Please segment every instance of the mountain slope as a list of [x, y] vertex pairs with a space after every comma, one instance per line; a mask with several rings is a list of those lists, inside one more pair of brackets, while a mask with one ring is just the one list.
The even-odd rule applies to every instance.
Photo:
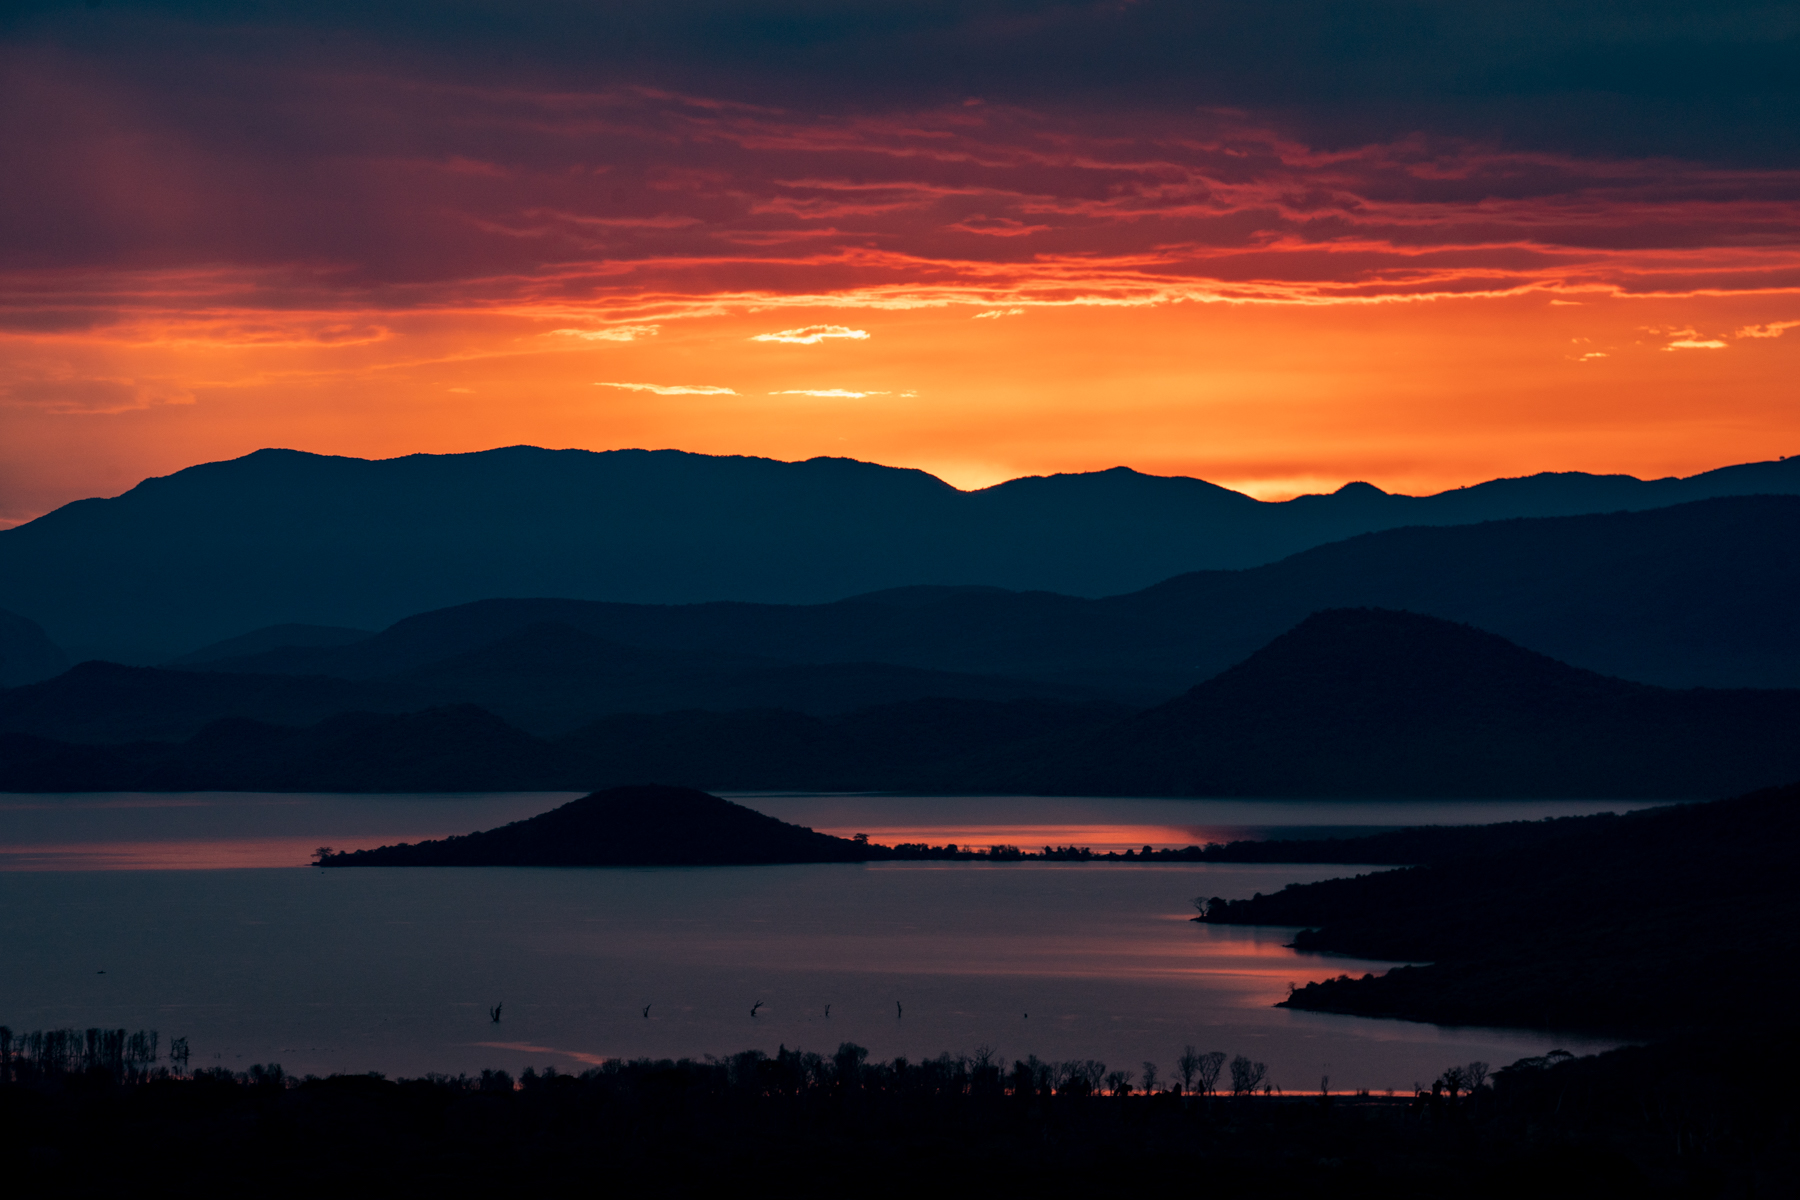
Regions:
[[1356, 796], [1710, 796], [1800, 778], [1800, 691], [1680, 691], [1635, 684], [1576, 669], [1472, 628], [1411, 613], [1363, 609], [1317, 613], [1246, 660], [1173, 701], [1139, 714], [1036, 765], [989, 780], [995, 790], [1079, 794]]
[[286, 725], [309, 724], [344, 711], [404, 712], [434, 703], [436, 698], [421, 690], [321, 677], [224, 674], [131, 667], [87, 661], [52, 679], [0, 692], [0, 731], [79, 742], [126, 742], [140, 739], [169, 740], [189, 737], [216, 719], [234, 717]]
[[79, 656], [155, 662], [260, 626], [289, 623], [376, 629], [410, 613], [501, 595], [563, 596], [640, 603], [683, 603], [716, 599], [808, 604], [866, 591], [915, 584], [976, 584], [1094, 596], [1137, 589], [1182, 571], [1248, 567], [1359, 532], [1405, 525], [1662, 506], [1723, 493], [1800, 492], [1800, 460], [1742, 465], [1679, 481], [1554, 474], [1500, 481], [1423, 498], [1389, 496], [1365, 484], [1282, 503], [1264, 503], [1196, 479], [1151, 477], [1125, 469], [1031, 478], [965, 494], [926, 474], [837, 458], [800, 462], [634, 450], [598, 453], [513, 447], [488, 452], [368, 461], [272, 449], [146, 481], [118, 498], [80, 501], [0, 534], [0, 606], [28, 615]]
[[67, 657], [36, 622], [6, 611], [0, 611], [0, 688], [18, 686], [52, 677], [66, 669], [69, 664]]
[[1134, 593], [1099, 600], [975, 587], [895, 589], [822, 605], [624, 605], [575, 600], [491, 600], [408, 617], [368, 641], [336, 648], [293, 648], [207, 665], [207, 669], [332, 674], [355, 679], [393, 674], [482, 647], [538, 622], [559, 622], [598, 638], [648, 649], [742, 655], [815, 663], [871, 662], [1060, 682], [1146, 705], [1168, 698], [1229, 667], [1310, 614], [1324, 608], [1375, 606], [1426, 613], [1478, 626], [1561, 660], [1602, 673], [1670, 686], [1800, 687], [1800, 622], [1793, 621], [1791, 597], [1800, 593], [1800, 497], [1723, 498], [1641, 512], [1392, 530], [1351, 538], [1251, 570], [1190, 573]]
[[[775, 708], [816, 715], [841, 714], [875, 705], [939, 698], [1000, 702], [1028, 698], [1082, 702], [1092, 699], [1086, 690], [1042, 682], [875, 663], [798, 664], [743, 655], [624, 646], [555, 622], [532, 622], [482, 645], [394, 673], [344, 672], [356, 677], [225, 670], [231, 663], [201, 663], [183, 670], [87, 662], [57, 678], [0, 692], [0, 730], [78, 742], [186, 739], [214, 720], [236, 717], [282, 725], [306, 725], [345, 711], [400, 713], [433, 706], [476, 705], [536, 735], [557, 736], [611, 714]], [[392, 666], [395, 659], [381, 635], [344, 652], [369, 644], [375, 665]]]

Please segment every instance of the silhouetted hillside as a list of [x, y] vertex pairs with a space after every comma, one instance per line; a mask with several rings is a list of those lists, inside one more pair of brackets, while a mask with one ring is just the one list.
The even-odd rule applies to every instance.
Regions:
[[373, 636], [373, 631], [340, 627], [299, 624], [283, 624], [263, 627], [242, 635], [216, 642], [176, 657], [161, 665], [179, 667], [244, 657], [290, 647], [308, 648], [347, 645]]
[[[536, 621], [474, 649], [391, 674], [356, 671], [353, 678], [308, 674], [243, 673], [228, 669], [233, 663], [202, 663], [180, 670], [88, 662], [54, 679], [0, 693], [0, 730], [75, 741], [111, 742], [187, 738], [211, 721], [234, 716], [278, 724], [308, 724], [343, 711], [403, 712], [431, 706], [474, 703], [533, 733], [554, 737], [609, 714], [778, 707], [816, 715], [840, 714], [871, 706], [938, 697], [999, 702], [1023, 698], [1087, 701], [1085, 688], [874, 663], [797, 664], [728, 653], [643, 649], [605, 641], [560, 623]], [[370, 660], [377, 668], [393, 665], [386, 634], [368, 640]], [[310, 652], [348, 654], [361, 649], [361, 644]], [[260, 663], [303, 651], [294, 650], [247, 660]]]
[[452, 705], [399, 714], [351, 711], [300, 728], [240, 718], [216, 719], [182, 742], [148, 741], [95, 745], [0, 732], [0, 792], [247, 790], [251, 791], [351, 791], [581, 790], [648, 780], [718, 789], [950, 790], [983, 769], [1032, 755], [1043, 745], [1100, 728], [1124, 714], [1108, 706], [1027, 700], [1007, 702], [939, 699], [885, 705], [825, 719], [791, 710], [687, 711], [609, 716], [554, 742], [543, 741], [472, 705]]
[[1800, 691], [1669, 690], [1618, 680], [1568, 666], [1476, 629], [1426, 616], [1374, 608], [1317, 613], [1237, 665], [1175, 700], [1142, 713], [1015, 774], [992, 779], [995, 790], [1082, 794], [1355, 796], [1709, 796], [1800, 778]]
[[9, 612], [0, 611], [0, 688], [17, 686], [53, 677], [69, 666], [67, 657], [36, 622]]
[[1209, 904], [1203, 919], [1217, 923], [1304, 926], [1293, 944], [1301, 949], [1432, 964], [1306, 986], [1285, 1002], [1291, 1007], [1458, 1024], [1516, 1025], [1635, 1034], [1685, 1028], [1736, 1029], [1789, 1023], [1800, 960], [1800, 878], [1792, 868], [1800, 847], [1800, 784], [1728, 800], [1552, 823], [1524, 847], [1515, 828], [1499, 827], [1494, 843], [1415, 868], [1290, 887], [1273, 895]]
[[958, 790], [986, 772], [1032, 759], [1050, 747], [1110, 725], [1128, 711], [1114, 706], [1031, 700], [1005, 702], [932, 698], [870, 707], [830, 719], [787, 710], [769, 709], [719, 713], [695, 711], [613, 715], [560, 739], [558, 744], [587, 756], [600, 780], [653, 779], [722, 790]]
[[870, 590], [918, 584], [981, 584], [1098, 596], [1141, 588], [1182, 571], [1248, 567], [1363, 531], [1401, 526], [1663, 506], [1716, 495], [1800, 491], [1800, 461], [1747, 464], [1679, 481], [1554, 474], [1498, 481], [1425, 498], [1391, 496], [1365, 484], [1282, 503], [1264, 503], [1195, 479], [1150, 477], [1125, 469], [1017, 480], [966, 494], [923, 472], [824, 457], [801, 463], [632, 449], [602, 453], [514, 447], [475, 454], [417, 455], [375, 462], [271, 449], [145, 481], [121, 497], [80, 501], [0, 535], [0, 605], [32, 617], [79, 656], [153, 663], [256, 627], [288, 623], [379, 629], [408, 614], [503, 595], [563, 596], [638, 603], [732, 600], [810, 604]]
[[1800, 497], [1718, 499], [1646, 512], [1386, 531], [1324, 546], [1256, 570], [1189, 573], [1136, 593], [1097, 600], [980, 588], [905, 588], [807, 607], [724, 603], [672, 606], [609, 604], [567, 599], [490, 600], [408, 617], [367, 641], [338, 648], [296, 648], [207, 665], [209, 669], [328, 674], [366, 679], [406, 671], [483, 647], [544, 621], [564, 624], [598, 638], [647, 649], [753, 656], [813, 663], [882, 662], [933, 670], [989, 673], [1093, 688], [1122, 701], [1148, 706], [1225, 670], [1316, 610], [1372, 605], [1425, 613], [1475, 625], [1577, 666], [1664, 686], [1800, 687], [1800, 623], [1791, 619], [1789, 596], [1800, 593]]
[[319, 866], [517, 866], [718, 865], [790, 863], [856, 862], [884, 856], [881, 848], [823, 834], [778, 820], [695, 789], [647, 785], [614, 788], [594, 793], [544, 814], [492, 830], [440, 840], [335, 854], [320, 858]]
[[240, 718], [218, 719], [182, 743], [142, 741], [118, 745], [79, 745], [14, 734], [0, 734], [0, 792], [104, 791], [332, 791], [359, 792], [575, 790], [593, 786], [594, 766], [582, 754], [538, 740], [480, 709], [465, 704], [399, 714], [358, 712], [341, 714], [299, 729]]
[[171, 740], [189, 737], [210, 722], [229, 716], [292, 726], [313, 723], [338, 713], [356, 710], [402, 712], [437, 703], [439, 698], [421, 690], [325, 677], [208, 673], [122, 666], [104, 662], [86, 662], [50, 680], [0, 692], [0, 730], [71, 741], [122, 742], [143, 739]]
[[[1672, 690], [1613, 679], [1562, 664], [1476, 629], [1412, 613], [1335, 609], [1313, 616], [1237, 665], [1173, 701], [1136, 713], [1119, 705], [1031, 696], [1033, 684], [865, 664], [756, 667], [688, 652], [639, 650], [593, 639], [565, 625], [537, 624], [489, 648], [379, 680], [186, 672], [88, 663], [53, 681], [0, 693], [0, 732], [135, 745], [82, 753], [22, 742], [18, 764], [0, 759], [0, 789], [85, 791], [138, 765], [132, 786], [374, 790], [575, 787], [652, 779], [713, 788], [965, 791], [1024, 794], [1269, 796], [1708, 797], [1800, 776], [1800, 690]], [[406, 711], [479, 701], [500, 711], [480, 716], [508, 731], [484, 765], [436, 723], [425, 726], [469, 768], [463, 783], [404, 783], [457, 776], [389, 765], [407, 759], [405, 721], [326, 717], [345, 710]], [[355, 753], [331, 739], [373, 721]], [[212, 723], [248, 710], [256, 719]], [[271, 728], [322, 722], [315, 731]], [[975, 695], [930, 695], [956, 686]], [[530, 734], [560, 734], [555, 746]]]

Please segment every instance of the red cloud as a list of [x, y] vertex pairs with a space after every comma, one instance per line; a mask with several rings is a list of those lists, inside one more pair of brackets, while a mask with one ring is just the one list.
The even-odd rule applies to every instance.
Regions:
[[17, 117], [0, 127], [0, 153], [10, 165], [0, 200], [15, 217], [0, 233], [0, 325], [16, 330], [142, 329], [147, 337], [343, 341], [382, 337], [387, 316], [418, 310], [496, 311], [568, 321], [645, 321], [730, 305], [1135, 304], [1191, 299], [1315, 304], [1538, 290], [1662, 294], [1800, 290], [1800, 173], [1708, 169], [1664, 161], [1584, 161], [1415, 139], [1327, 153], [1289, 142], [1236, 115], [1049, 114], [987, 105], [883, 116], [819, 117], [638, 89], [586, 94], [452, 88], [381, 77], [276, 76], [238, 121], [178, 119], [110, 79], [84, 78], [66, 62], [13, 57], [5, 100]]

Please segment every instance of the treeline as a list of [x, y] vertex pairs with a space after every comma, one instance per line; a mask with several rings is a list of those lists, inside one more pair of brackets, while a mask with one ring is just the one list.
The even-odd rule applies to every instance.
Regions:
[[1101, 1188], [1181, 1186], [1229, 1196], [1445, 1194], [1506, 1197], [1546, 1185], [1587, 1194], [1750, 1195], [1764, 1182], [1794, 1177], [1793, 1039], [1774, 1043], [1668, 1044], [1579, 1059], [1561, 1052], [1491, 1072], [1480, 1062], [1449, 1068], [1430, 1086], [1396, 1097], [1311, 1092], [1280, 1095], [1250, 1058], [1186, 1050], [1166, 1080], [1149, 1063], [1138, 1081], [1093, 1060], [1002, 1062], [994, 1053], [879, 1062], [851, 1043], [828, 1055], [783, 1049], [699, 1060], [611, 1060], [575, 1076], [553, 1068], [394, 1080], [371, 1074], [294, 1079], [276, 1065], [116, 1080], [101, 1072], [68, 1072], [0, 1083], [0, 1159], [16, 1179], [36, 1170], [92, 1194], [140, 1181], [144, 1162], [169, 1163], [190, 1190], [262, 1180], [273, 1190], [394, 1187], [411, 1194], [483, 1194], [596, 1181], [667, 1195], [746, 1186], [760, 1179], [792, 1195], [917, 1195], [925, 1188], [1015, 1187], [1060, 1194]]
[[73, 1075], [102, 1078], [117, 1084], [141, 1083], [154, 1078], [168, 1078], [185, 1072], [190, 1054], [186, 1037], [170, 1040], [165, 1063], [160, 1056], [160, 1034], [156, 1031], [93, 1028], [41, 1030], [16, 1034], [8, 1027], [0, 1025], [0, 1083], [47, 1081]]

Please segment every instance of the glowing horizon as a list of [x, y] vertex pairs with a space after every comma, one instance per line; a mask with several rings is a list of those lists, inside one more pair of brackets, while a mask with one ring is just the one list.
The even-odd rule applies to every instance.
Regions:
[[[1346, 102], [1365, 127], [1331, 128], [1327, 95], [1176, 103], [1118, 82], [1173, 7], [1083, 8], [1081, 40], [1113, 46], [1072, 75], [1102, 100], [1060, 99], [1010, 67], [993, 38], [1070, 55], [1061, 16], [1033, 17], [1003, 36], [974, 18], [926, 31], [944, 44], [988, 46], [990, 75], [896, 91], [816, 62], [816, 92], [785, 94], [782, 72], [714, 45], [673, 41], [653, 70], [561, 64], [543, 32], [518, 34], [543, 64], [466, 66], [479, 37], [452, 18], [401, 54], [343, 11], [324, 17], [355, 49], [317, 55], [283, 39], [298, 15], [273, 10], [266, 28], [178, 19], [44, 16], [0, 42], [1, 143], [17, 168], [0, 193], [15, 218], [0, 247], [0, 526], [191, 465], [276, 446], [371, 458], [521, 444], [602, 449], [655, 446], [796, 460], [826, 454], [923, 469], [965, 489], [1028, 475], [1128, 466], [1277, 499], [1360, 480], [1410, 495], [1547, 470], [1675, 476], [1800, 450], [1800, 162], [1646, 139], [1650, 109], [1584, 142], [1563, 136], [1571, 108], [1497, 127], [1426, 91], [1396, 124], [1371, 96]], [[142, 38], [165, 46], [165, 68], [132, 57]], [[869, 54], [911, 54], [870, 33]]]

